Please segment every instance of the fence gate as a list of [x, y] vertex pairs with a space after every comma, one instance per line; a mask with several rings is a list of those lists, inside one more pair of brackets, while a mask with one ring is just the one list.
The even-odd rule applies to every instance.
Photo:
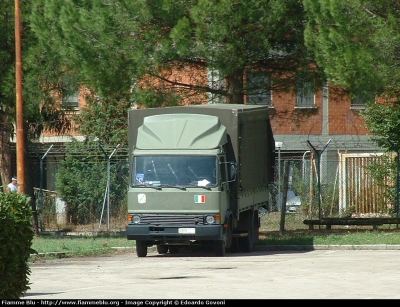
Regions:
[[342, 214], [348, 207], [354, 207], [356, 214], [369, 214], [388, 213], [388, 203], [384, 196], [385, 194], [385, 187], [381, 184], [376, 184], [372, 175], [368, 168], [369, 165], [374, 162], [378, 162], [382, 157], [384, 153], [361, 153], [355, 154], [339, 153], [339, 210]]

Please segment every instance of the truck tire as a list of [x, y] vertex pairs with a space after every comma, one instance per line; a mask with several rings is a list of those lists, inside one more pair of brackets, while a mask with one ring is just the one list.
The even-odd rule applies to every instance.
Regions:
[[239, 243], [239, 238], [235, 237], [233, 237], [232, 240], [232, 244], [230, 248], [227, 250], [232, 253], [236, 253], [236, 252], [240, 251], [240, 245], [239, 247], [240, 241]]
[[260, 211], [258, 210], [256, 211], [254, 211], [254, 219], [253, 242], [255, 243], [259, 242], [260, 230], [261, 223], [260, 220]]
[[228, 227], [226, 233], [226, 239], [225, 243], [226, 249], [230, 250], [233, 244], [233, 225], [232, 216], [230, 216], [228, 224]]
[[243, 237], [244, 238], [239, 238], [242, 251], [248, 253], [252, 252], [254, 243], [253, 237], [254, 235], [254, 226], [255, 228], [254, 216], [253, 212], [248, 212], [246, 229], [247, 227], [247, 236]]
[[170, 245], [168, 248], [170, 253], [172, 254], [176, 254], [179, 253], [180, 247], [181, 246], [174, 245]]
[[146, 257], [147, 255], [147, 242], [142, 240], [136, 240], [136, 253], [138, 257]]
[[226, 250], [225, 241], [223, 240], [215, 240], [214, 243], [214, 252], [215, 256], [221, 257], [225, 256]]
[[240, 242], [241, 248], [243, 252], [248, 253], [252, 252], [253, 248], [253, 237], [252, 233], [248, 233], [246, 237], [240, 238]]
[[169, 246], [165, 245], [158, 244], [157, 247], [157, 252], [160, 254], [166, 254], [168, 251], [168, 247]]

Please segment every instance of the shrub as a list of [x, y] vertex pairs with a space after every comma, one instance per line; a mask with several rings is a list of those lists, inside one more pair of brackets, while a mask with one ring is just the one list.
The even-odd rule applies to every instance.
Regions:
[[31, 272], [28, 263], [30, 255], [35, 252], [31, 247], [34, 234], [31, 223], [32, 219], [32, 211], [30, 205], [30, 197], [19, 193], [3, 192], [0, 195], [0, 247], [0, 298], [13, 299], [17, 299], [25, 292], [30, 289], [29, 284], [29, 276]]
[[[82, 143], [75, 140], [66, 145], [69, 151], [65, 158], [61, 163], [56, 178], [56, 188], [58, 196], [66, 202], [69, 220], [73, 225], [93, 223], [96, 217], [101, 216], [104, 209], [105, 199], [105, 193], [104, 189], [107, 187], [108, 173], [107, 159], [113, 148], [106, 148], [107, 155], [98, 142], [89, 141]], [[119, 209], [125, 197], [127, 183], [117, 177], [117, 171], [122, 172], [118, 168], [117, 157], [110, 164], [110, 186], [109, 197], [112, 202], [110, 206], [114, 210], [113, 215], [119, 212]]]

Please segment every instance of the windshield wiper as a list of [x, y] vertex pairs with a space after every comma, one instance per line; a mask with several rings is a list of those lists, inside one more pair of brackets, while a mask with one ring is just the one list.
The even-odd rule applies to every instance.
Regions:
[[155, 186], [151, 185], [142, 184], [140, 185], [136, 185], [132, 186], [133, 188], [138, 187], [143, 187], [152, 188], [156, 190], [162, 190], [162, 188], [174, 188], [182, 190], [186, 190], [188, 188], [200, 188], [208, 190], [211, 190], [211, 188], [207, 186], [202, 186], [191, 184], [184, 186], [173, 185], [165, 184]]
[[163, 188], [176, 188], [182, 190], [186, 190], [186, 187], [182, 186], [173, 185], [163, 184], [158, 187]]
[[151, 185], [141, 184], [142, 185], [138, 185], [130, 186], [134, 188], [141, 187], [141, 188], [143, 187], [152, 188], [156, 190], [161, 190], [161, 187], [159, 186], [155, 186]]
[[189, 188], [202, 188], [207, 190], [211, 190], [211, 188], [207, 186], [200, 186], [195, 184], [191, 184], [186, 186]]

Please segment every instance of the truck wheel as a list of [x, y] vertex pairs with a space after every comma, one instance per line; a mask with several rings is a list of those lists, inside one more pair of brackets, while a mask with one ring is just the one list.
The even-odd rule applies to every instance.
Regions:
[[216, 256], [220, 257], [225, 256], [226, 249], [225, 242], [224, 240], [218, 240], [214, 241], [214, 252], [215, 256]]
[[232, 240], [232, 244], [230, 248], [229, 247], [229, 252], [234, 253], [239, 251], [240, 250], [239, 246], [240, 242], [239, 243], [239, 238], [235, 237], [233, 237]]
[[254, 220], [254, 216], [252, 212], [249, 212], [248, 214], [247, 227], [247, 236], [240, 238], [240, 243], [242, 251], [248, 253], [252, 252], [253, 248], [254, 240], [253, 242], [254, 230], [254, 224], [255, 226]]
[[229, 219], [228, 226], [226, 234], [226, 239], [225, 246], [226, 244], [226, 249], [230, 249], [232, 247], [233, 241], [233, 226], [232, 215]]
[[255, 243], [259, 241], [260, 231], [260, 218], [259, 211], [255, 211], [254, 214], [254, 220], [253, 237], [253, 242]]
[[176, 254], [179, 253], [180, 247], [176, 245], [170, 245], [168, 248], [170, 253], [172, 254]]
[[252, 233], [248, 233], [246, 237], [240, 238], [241, 242], [241, 245], [242, 251], [248, 253], [252, 252], [253, 248], [253, 237]]
[[166, 245], [162, 245], [158, 244], [157, 247], [157, 252], [160, 254], [166, 254], [168, 251], [168, 246]]
[[147, 242], [142, 240], [136, 240], [136, 252], [138, 257], [146, 257], [147, 255]]

